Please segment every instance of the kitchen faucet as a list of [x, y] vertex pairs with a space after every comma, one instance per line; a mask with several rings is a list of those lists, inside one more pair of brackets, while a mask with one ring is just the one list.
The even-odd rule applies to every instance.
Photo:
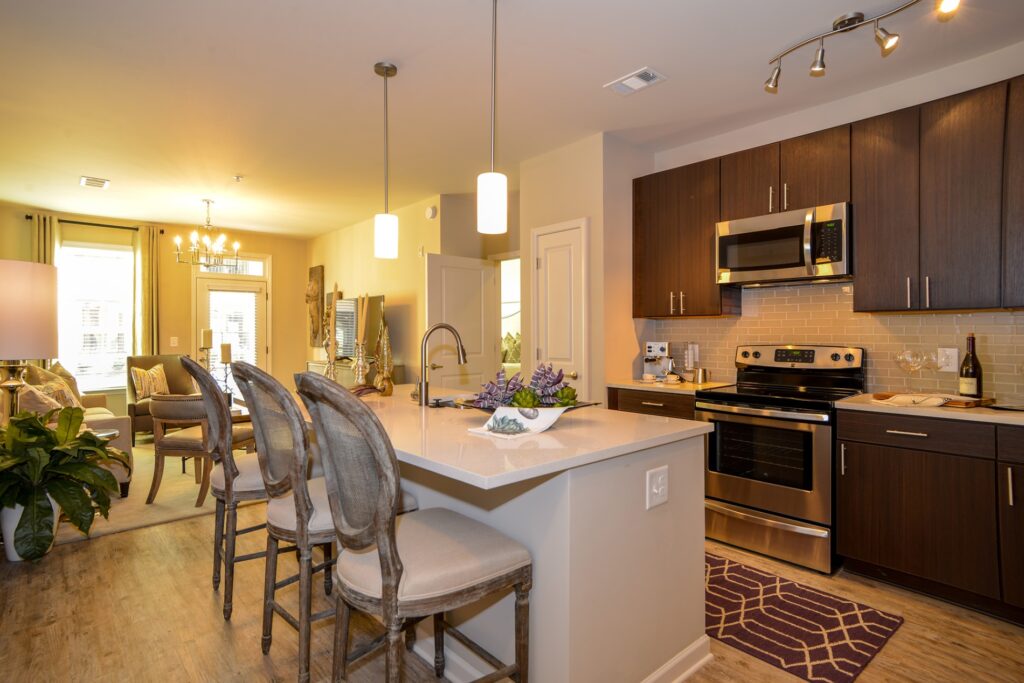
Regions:
[[420, 375], [420, 380], [418, 386], [418, 405], [425, 406], [429, 404], [429, 395], [427, 375], [427, 346], [428, 340], [432, 333], [439, 329], [445, 329], [449, 331], [454, 335], [457, 353], [457, 361], [459, 365], [463, 365], [467, 363], [466, 351], [463, 344], [460, 336], [457, 330], [449, 324], [442, 322], [430, 327], [424, 334], [421, 342]]

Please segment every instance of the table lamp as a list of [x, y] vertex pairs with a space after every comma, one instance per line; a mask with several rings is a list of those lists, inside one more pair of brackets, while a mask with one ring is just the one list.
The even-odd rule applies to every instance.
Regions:
[[24, 384], [23, 377], [27, 360], [52, 359], [58, 355], [57, 311], [57, 268], [51, 265], [15, 260], [0, 260], [0, 320], [0, 360], [0, 387], [10, 393], [8, 416], [17, 414], [18, 391]]

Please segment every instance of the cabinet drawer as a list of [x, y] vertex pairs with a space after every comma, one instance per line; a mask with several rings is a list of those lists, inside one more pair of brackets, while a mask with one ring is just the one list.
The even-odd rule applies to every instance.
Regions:
[[630, 390], [620, 389], [618, 393], [618, 409], [624, 411], [693, 420], [695, 400], [693, 396], [637, 390]]
[[959, 455], [994, 459], [996, 442], [995, 425], [951, 419], [947, 420], [846, 410], [840, 410], [838, 418], [838, 439]]
[[1024, 464], [1024, 427], [1000, 425], [997, 428], [997, 447], [999, 460]]

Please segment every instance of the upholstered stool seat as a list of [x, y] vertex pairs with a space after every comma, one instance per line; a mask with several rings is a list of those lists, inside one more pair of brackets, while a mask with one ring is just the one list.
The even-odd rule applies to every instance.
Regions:
[[[265, 487], [257, 456], [254, 452], [234, 457], [234, 462], [238, 472], [233, 484], [235, 492], [265, 492]], [[222, 462], [215, 465], [211, 473], [211, 486], [216, 496], [221, 495], [225, 489], [224, 466]]]
[[[397, 516], [395, 530], [397, 550], [403, 564], [403, 573], [398, 588], [398, 602], [428, 599], [461, 591], [531, 564], [530, 552], [521, 544], [489, 526], [448, 509], [432, 508]], [[337, 579], [344, 588], [370, 598], [380, 599], [382, 590], [380, 559], [376, 547], [363, 550], [347, 550], [339, 554], [335, 571]]]

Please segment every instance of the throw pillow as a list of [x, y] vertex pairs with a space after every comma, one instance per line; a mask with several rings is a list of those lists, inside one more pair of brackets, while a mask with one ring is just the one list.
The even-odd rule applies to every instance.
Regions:
[[53, 400], [61, 407], [82, 407], [81, 403], [72, 392], [70, 388], [63, 380], [58, 377], [54, 376], [55, 378], [41, 384], [33, 385], [35, 389], [47, 397]]
[[39, 414], [43, 414], [51, 410], [60, 409], [62, 406], [55, 400], [42, 393], [37, 387], [27, 383], [18, 390], [18, 408], [19, 412], [26, 411]]
[[58, 361], [53, 363], [49, 369], [51, 373], [56, 375], [63, 379], [77, 399], [81, 401], [82, 395], [77, 384], [76, 378]]
[[164, 368], [162, 364], [157, 364], [148, 370], [132, 367], [131, 374], [136, 393], [136, 399], [140, 400], [154, 395], [161, 394], [165, 395], [170, 393]]

